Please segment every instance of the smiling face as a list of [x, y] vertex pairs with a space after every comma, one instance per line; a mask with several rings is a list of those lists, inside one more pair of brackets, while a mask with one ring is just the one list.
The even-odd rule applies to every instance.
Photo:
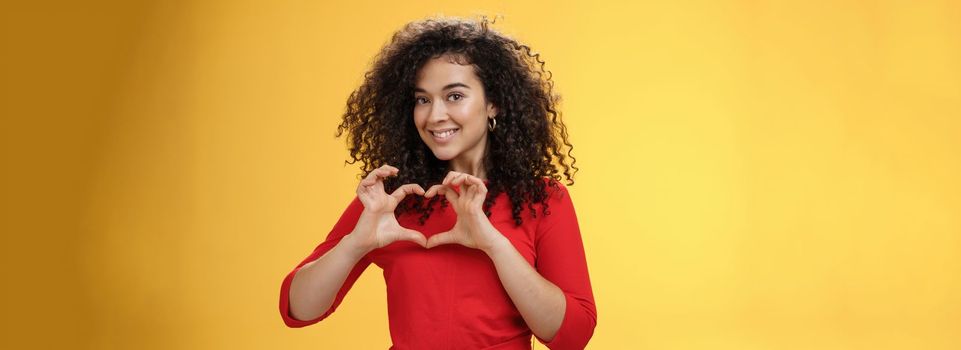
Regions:
[[421, 138], [438, 159], [451, 161], [451, 167], [458, 171], [474, 172], [480, 165], [487, 147], [488, 118], [496, 115], [496, 109], [492, 104], [487, 102], [482, 83], [476, 75], [472, 65], [457, 63], [452, 55], [442, 55], [426, 62], [417, 72], [413, 114], [415, 126]]

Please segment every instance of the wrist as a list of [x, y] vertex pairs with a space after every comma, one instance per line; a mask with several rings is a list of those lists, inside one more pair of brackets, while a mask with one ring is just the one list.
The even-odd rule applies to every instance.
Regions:
[[374, 249], [374, 247], [368, 244], [364, 244], [354, 232], [351, 232], [343, 237], [338, 245], [342, 246], [353, 256], [359, 259]]
[[496, 238], [494, 238], [490, 245], [482, 249], [491, 259], [498, 253], [507, 249], [514, 249], [513, 245], [508, 238], [500, 234], [498, 234]]

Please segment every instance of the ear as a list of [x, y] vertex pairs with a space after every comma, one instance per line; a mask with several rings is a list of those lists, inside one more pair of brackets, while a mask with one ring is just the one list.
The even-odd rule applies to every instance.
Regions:
[[495, 116], [497, 115], [499, 111], [497, 107], [492, 103], [488, 101], [487, 106], [487, 117], [490, 118], [491, 116]]

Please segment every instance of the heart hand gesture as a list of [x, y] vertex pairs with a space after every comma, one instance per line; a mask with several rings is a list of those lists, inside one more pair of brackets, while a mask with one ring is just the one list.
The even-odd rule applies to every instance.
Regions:
[[431, 236], [427, 241], [426, 247], [431, 248], [439, 245], [456, 243], [471, 248], [479, 249], [486, 252], [506, 238], [495, 229], [483, 211], [483, 204], [487, 195], [487, 188], [481, 179], [465, 173], [451, 171], [440, 185], [432, 186], [423, 196], [430, 198], [438, 194], [444, 195], [452, 205], [457, 215], [457, 221], [451, 230]]
[[355, 229], [350, 233], [366, 251], [384, 247], [398, 240], [407, 240], [426, 247], [427, 241], [424, 235], [420, 232], [402, 227], [397, 221], [394, 211], [399, 203], [409, 194], [425, 195], [425, 190], [418, 184], [406, 184], [399, 187], [390, 195], [385, 192], [383, 179], [397, 174], [399, 170], [391, 165], [385, 165], [372, 171], [365, 179], [361, 181], [357, 189], [357, 194], [364, 207]]

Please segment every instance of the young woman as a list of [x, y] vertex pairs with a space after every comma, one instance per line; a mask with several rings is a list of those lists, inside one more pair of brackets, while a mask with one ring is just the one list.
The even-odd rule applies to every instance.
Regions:
[[567, 133], [555, 107], [559, 97], [553, 93], [550, 73], [543, 69], [544, 62], [528, 47], [489, 28], [489, 21], [436, 18], [410, 23], [396, 33], [376, 58], [362, 85], [350, 95], [338, 136], [347, 131], [352, 162], [362, 161], [363, 178], [354, 198], [324, 241], [281, 282], [280, 312], [287, 327], [302, 327], [317, 323], [333, 313], [362, 272], [372, 263], [384, 269], [392, 349], [531, 349], [531, 334], [551, 349], [583, 349], [589, 341], [596, 324], [596, 311], [581, 237], [572, 201], [559, 175], [573, 185], [571, 169], [576, 172]]

